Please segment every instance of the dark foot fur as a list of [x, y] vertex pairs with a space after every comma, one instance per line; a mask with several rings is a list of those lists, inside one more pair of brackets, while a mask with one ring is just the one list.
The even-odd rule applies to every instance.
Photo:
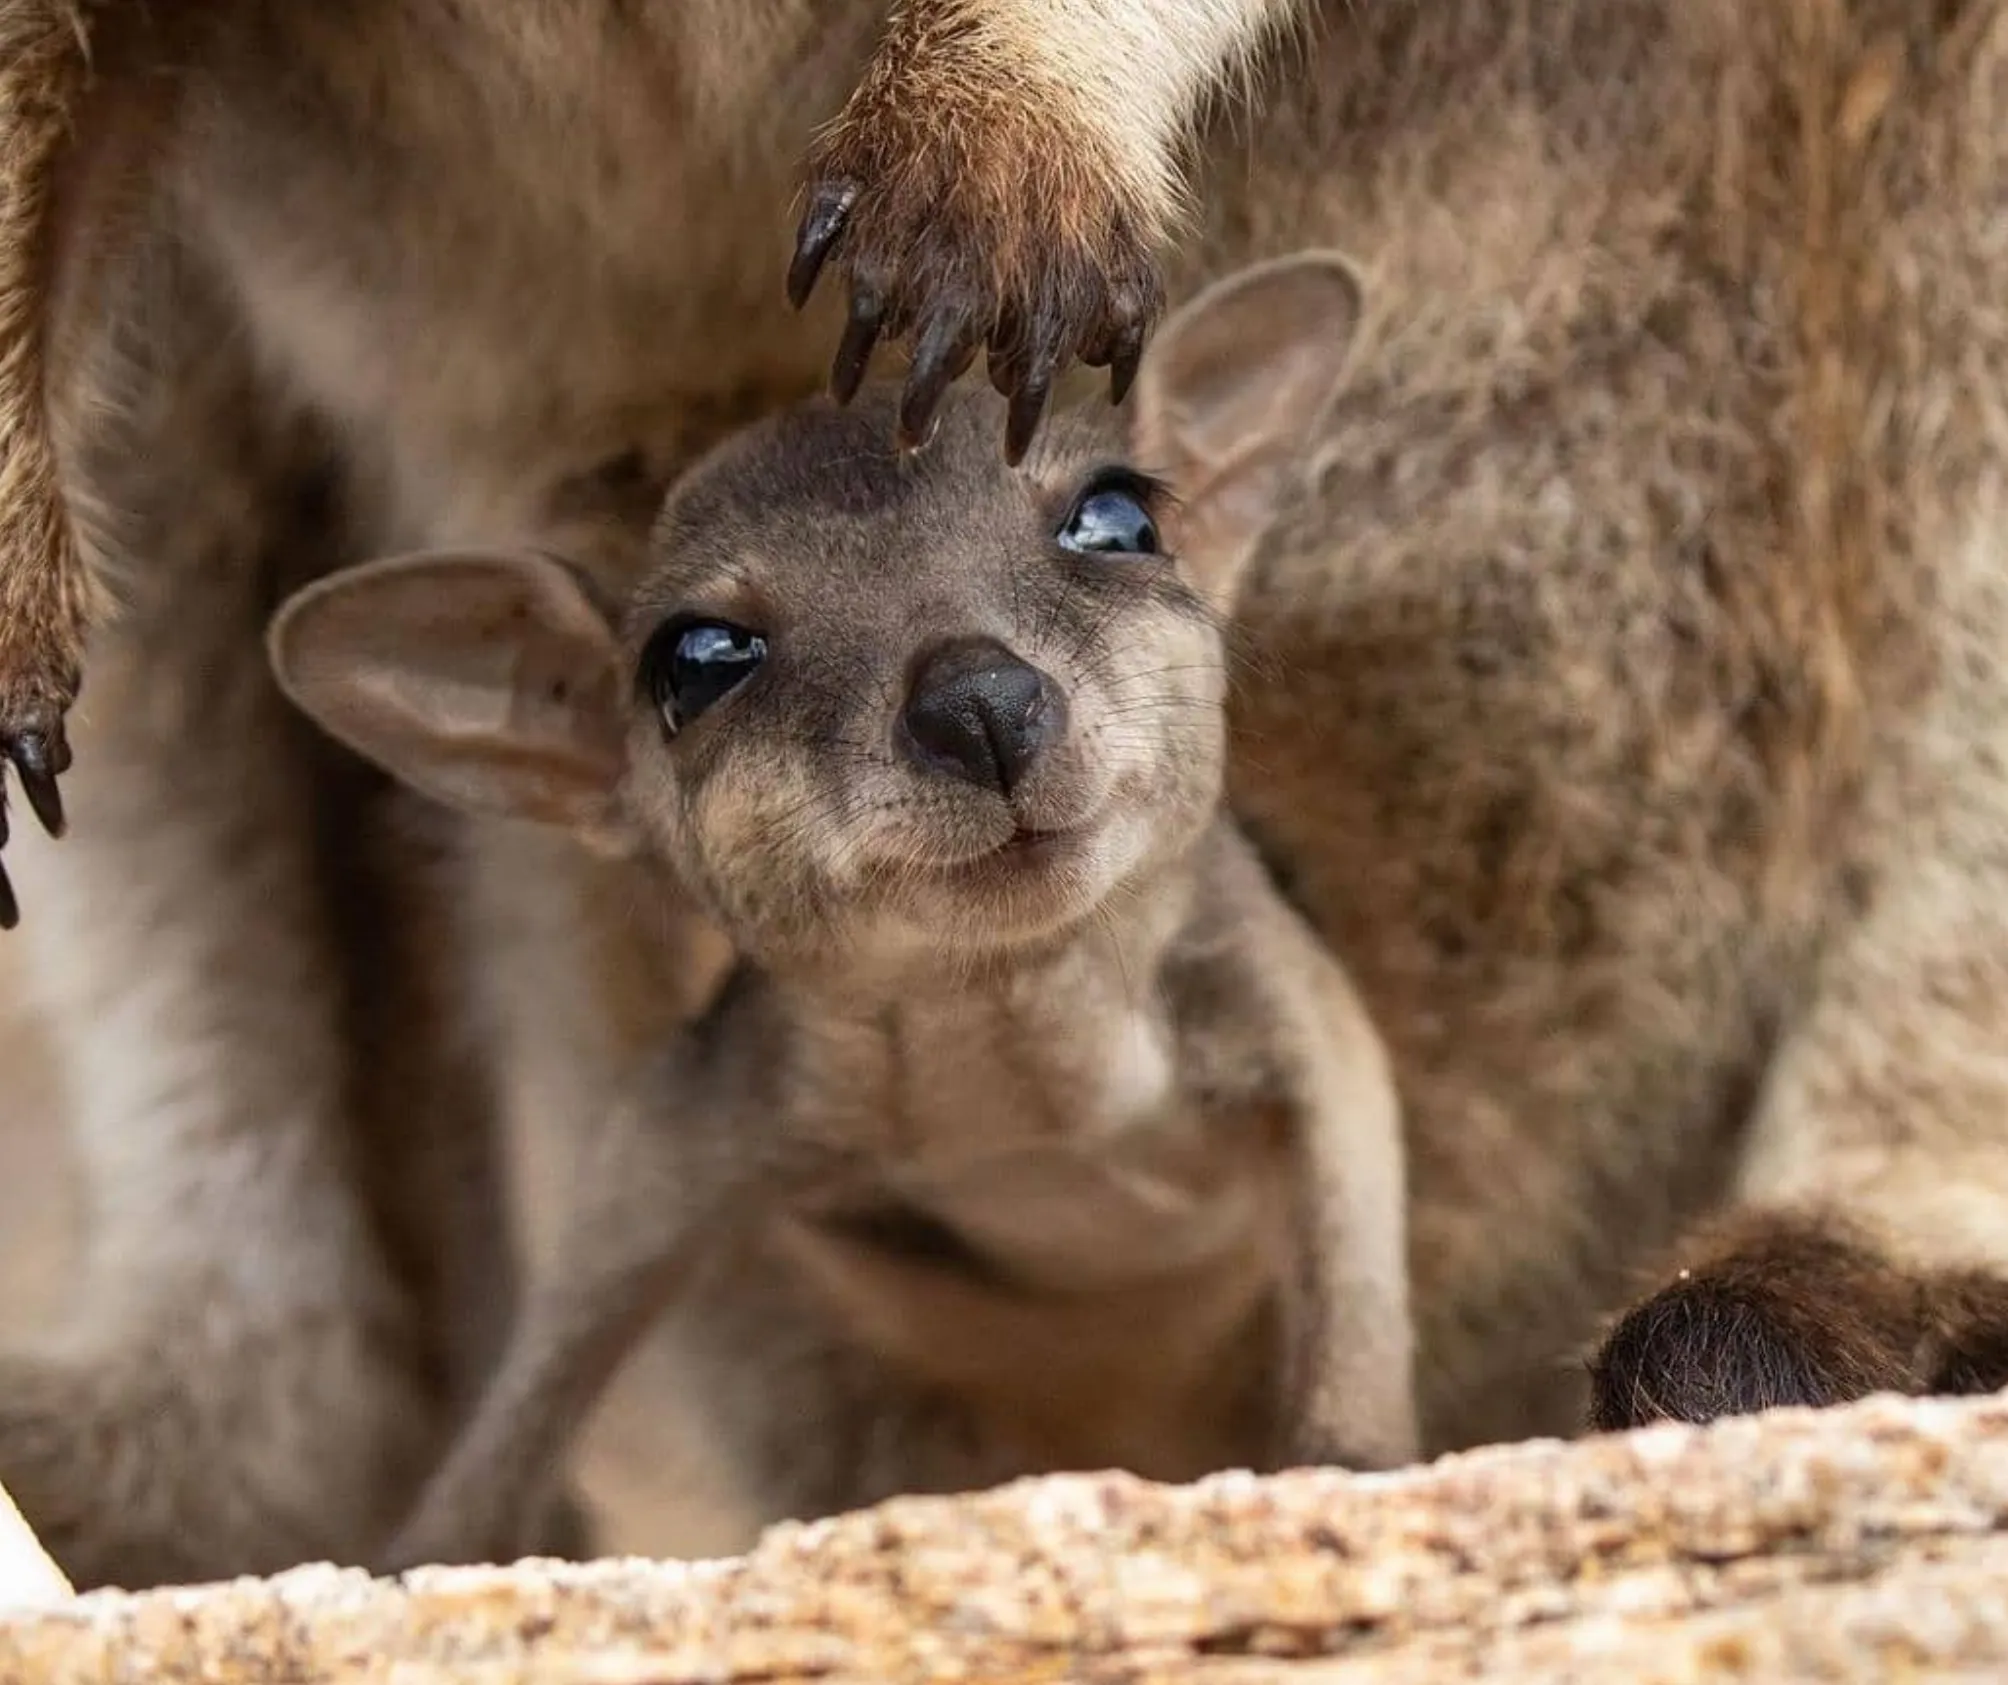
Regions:
[[1934, 1377], [1931, 1392], [1953, 1394], [1991, 1393], [2008, 1388], [2008, 1279], [1971, 1271], [1942, 1278], [1934, 1287]]
[[1674, 1281], [1620, 1318], [1590, 1365], [1592, 1430], [1616, 1431], [1667, 1419], [1695, 1423], [1782, 1406], [1825, 1407], [1884, 1391], [1914, 1394], [1989, 1391], [2008, 1383], [2008, 1282], [1981, 1275], [1923, 1275], [1891, 1265], [1865, 1238], [1834, 1222], [1783, 1217], [1744, 1219], [1699, 1250]]
[[[1010, 401], [1005, 454], [1015, 464], [1031, 445], [1054, 382], [1074, 358], [1111, 369], [1112, 399], [1120, 403], [1134, 375], [1148, 330], [1163, 306], [1163, 282], [1152, 251], [1157, 232], [1145, 207], [1131, 203], [1097, 136], [1067, 134], [1061, 106], [1026, 89], [989, 93], [964, 80], [946, 93], [903, 53], [898, 73], [875, 68], [810, 157], [808, 198], [787, 288], [799, 308], [831, 261], [849, 280], [849, 319], [832, 369], [831, 390], [844, 402], [858, 389], [878, 340], [914, 335], [915, 349], [899, 412], [899, 440], [909, 449], [926, 442], [944, 391], [986, 347], [991, 381]], [[954, 123], [940, 120], [942, 98], [980, 107]]]

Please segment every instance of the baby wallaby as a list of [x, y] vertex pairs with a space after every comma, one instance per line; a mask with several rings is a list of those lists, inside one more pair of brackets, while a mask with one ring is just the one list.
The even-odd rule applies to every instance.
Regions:
[[339, 573], [293, 596], [272, 625], [269, 650], [286, 693], [336, 737], [417, 788], [462, 808], [567, 826], [588, 846], [638, 856], [689, 883], [741, 956], [712, 1011], [656, 1059], [589, 1153], [569, 1237], [483, 1404], [391, 1552], [394, 1563], [495, 1558], [515, 1552], [572, 1435], [640, 1329], [675, 1295], [697, 1296], [691, 1368], [769, 1517], [826, 1513], [906, 1490], [960, 1488], [1045, 1469], [1120, 1465], [1166, 1479], [1302, 1459], [1384, 1467], [1416, 1453], [1399, 1118], [1385, 1057], [1341, 968], [1283, 901], [1222, 809], [1229, 613], [1248, 523], [1210, 518], [1274, 487], [1336, 388], [1360, 301], [1343, 260], [1311, 253], [1250, 269], [1197, 297], [1164, 327], [1144, 362], [1127, 448], [1111, 426], [1058, 426], [1017, 470], [995, 450], [998, 398], [955, 393], [931, 448], [910, 459], [894, 448], [885, 392], [848, 409], [812, 402], [734, 437], [679, 483], [656, 524], [650, 569], [618, 610], [561, 560], [538, 554], [416, 554]]

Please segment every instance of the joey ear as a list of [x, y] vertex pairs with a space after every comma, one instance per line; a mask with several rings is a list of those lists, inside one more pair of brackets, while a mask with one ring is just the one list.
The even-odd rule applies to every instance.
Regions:
[[535, 553], [441, 552], [395, 557], [343, 570], [298, 591], [281, 606], [267, 632], [268, 656], [283, 693], [332, 736], [414, 788], [456, 808], [565, 826], [604, 849], [621, 846], [613, 799], [625, 767], [625, 722], [616, 635], [583, 578], [561, 562]]
[[1131, 434], [1137, 465], [1167, 478], [1180, 502], [1175, 548], [1216, 604], [1231, 602], [1240, 568], [1284, 496], [1304, 453], [1307, 434], [1336, 394], [1362, 311], [1362, 289], [1351, 263], [1333, 251], [1307, 251], [1256, 264], [1212, 285], [1176, 310], [1153, 336], [1136, 383]]

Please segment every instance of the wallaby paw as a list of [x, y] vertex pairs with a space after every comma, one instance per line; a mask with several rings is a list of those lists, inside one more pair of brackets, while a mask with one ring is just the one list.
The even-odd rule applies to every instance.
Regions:
[[524, 1550], [517, 1547], [514, 1534], [466, 1525], [460, 1518], [424, 1506], [394, 1533], [391, 1540], [373, 1564], [373, 1571], [381, 1575], [398, 1575], [420, 1568], [436, 1566], [503, 1565], [525, 1554], [545, 1554], [541, 1541]]
[[590, 1560], [595, 1553], [596, 1531], [589, 1510], [571, 1489], [561, 1487], [546, 1502], [534, 1521], [522, 1527], [506, 1526], [490, 1518], [477, 1522], [449, 1505], [423, 1504], [405, 1521], [373, 1566], [379, 1574], [399, 1574], [423, 1567], [504, 1564], [527, 1556], [576, 1561]]
[[1884, 1391], [1915, 1393], [1930, 1389], [1929, 1354], [1932, 1346], [1931, 1281], [1893, 1266], [1868, 1246], [1828, 1224], [1777, 1219], [1744, 1231], [1733, 1244], [1706, 1256], [1617, 1320], [1590, 1364], [1591, 1427], [1613, 1432], [1662, 1420], [1703, 1423], [1719, 1417], [1787, 1406], [1825, 1407]]
[[598, 1552], [598, 1531], [591, 1510], [576, 1493], [567, 1487], [554, 1495], [540, 1523], [526, 1538], [523, 1549], [526, 1555], [572, 1561], [590, 1561]]
[[[49, 836], [60, 837], [66, 827], [58, 779], [70, 768], [72, 757], [65, 730], [65, 714], [77, 688], [73, 683], [61, 686], [0, 687], [0, 757], [11, 766], [32, 812]], [[19, 923], [19, 905], [4, 864], [0, 859], [0, 929], [12, 929]], [[0, 850], [4, 850], [9, 834], [4, 768], [0, 766]]]
[[1419, 1459], [1420, 1445], [1413, 1431], [1365, 1433], [1306, 1426], [1288, 1435], [1272, 1463], [1273, 1468], [1330, 1468], [1362, 1473], [1384, 1472], [1408, 1466]]
[[946, 388], [987, 348], [990, 379], [1009, 401], [1006, 459], [1019, 462], [1036, 432], [1054, 383], [1073, 359], [1111, 370], [1112, 401], [1120, 402], [1136, 371], [1147, 332], [1163, 307], [1164, 287], [1155, 252], [1163, 218], [1133, 189], [1099, 133], [1069, 128], [1056, 103], [1033, 88], [983, 91], [980, 108], [944, 122], [941, 91], [917, 73], [870, 76], [810, 153], [807, 202], [788, 279], [789, 297], [800, 308], [831, 263], [848, 281], [849, 314], [830, 376], [833, 394], [844, 402], [859, 388], [878, 340], [913, 337], [914, 353], [899, 407], [899, 441], [909, 449], [926, 442]]

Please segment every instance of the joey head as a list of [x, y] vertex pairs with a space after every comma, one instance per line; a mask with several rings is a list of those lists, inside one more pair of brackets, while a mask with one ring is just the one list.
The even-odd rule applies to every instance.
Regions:
[[[692, 884], [742, 956], [713, 1011], [649, 1066], [600, 1140], [567, 1245], [489, 1395], [394, 1553], [400, 1563], [506, 1554], [580, 1418], [634, 1334], [672, 1292], [708, 1295], [719, 1337], [694, 1341], [691, 1382], [754, 1402], [722, 1425], [747, 1448], [749, 1481], [774, 1517], [1055, 1467], [1123, 1465], [1168, 1478], [1301, 1457], [1383, 1466], [1413, 1455], [1398, 1112], [1378, 1045], [1341, 971], [1276, 895], [1222, 810], [1227, 610], [1246, 544], [1209, 515], [1278, 477], [1333, 386], [1358, 305], [1350, 270], [1316, 253], [1225, 281], [1176, 316], [1146, 362], [1136, 426], [1157, 471], [1191, 470], [1192, 501], [1171, 500], [1111, 429], [1061, 426], [1015, 471], [997, 459], [991, 394], [955, 394], [930, 452], [905, 458], [891, 444], [882, 392], [845, 411], [820, 401], [758, 426], [715, 452], [673, 492], [656, 526], [650, 571], [616, 610], [557, 559], [531, 554], [418, 554], [334, 575], [288, 602], [269, 637], [281, 685], [324, 728], [419, 789], [456, 804], [567, 826], [591, 847], [637, 853]], [[806, 1348], [845, 1368], [823, 1388], [801, 1370]]]

